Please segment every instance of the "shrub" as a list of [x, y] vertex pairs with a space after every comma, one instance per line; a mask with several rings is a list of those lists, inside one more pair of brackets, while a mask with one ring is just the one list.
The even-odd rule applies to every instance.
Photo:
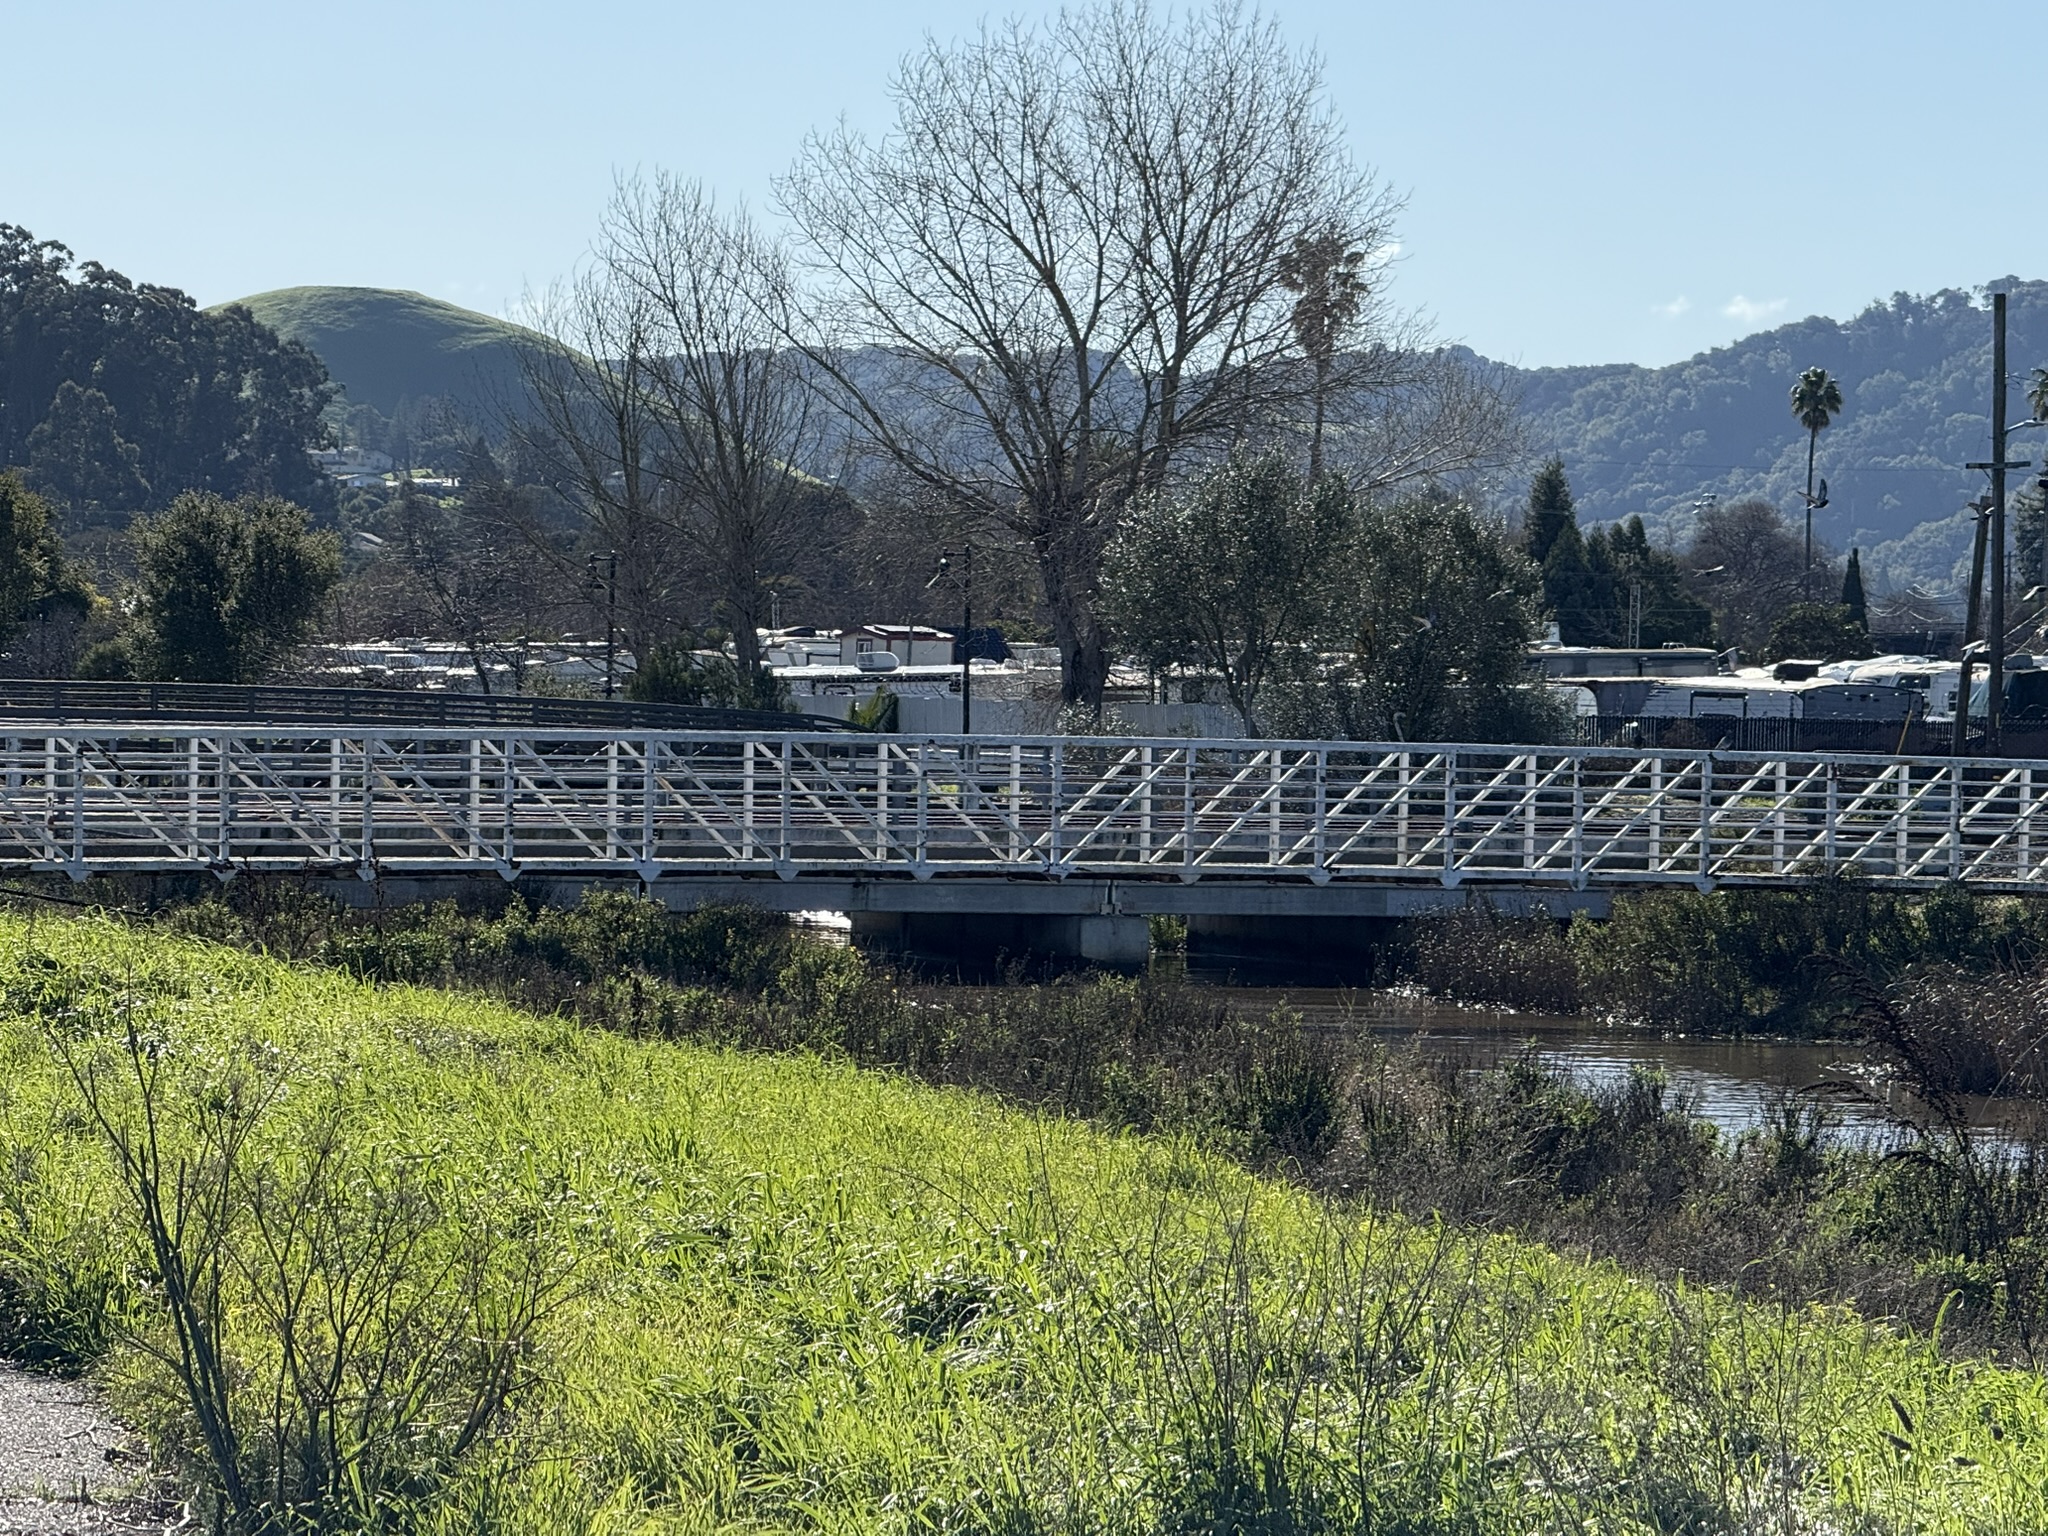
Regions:
[[1527, 917], [1509, 917], [1487, 904], [1473, 904], [1421, 919], [1412, 924], [1414, 978], [1433, 995], [1479, 1004], [1558, 1013], [1576, 1013], [1582, 1005], [1578, 960], [1564, 925], [1541, 912]]

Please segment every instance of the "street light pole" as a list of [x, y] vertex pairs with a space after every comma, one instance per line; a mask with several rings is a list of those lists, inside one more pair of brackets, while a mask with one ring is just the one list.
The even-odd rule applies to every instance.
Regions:
[[617, 551], [599, 552], [587, 556], [587, 567], [592, 585], [596, 585], [600, 580], [599, 569], [602, 564], [604, 571], [602, 578], [606, 600], [605, 682], [604, 697], [609, 700], [615, 697], [616, 624], [615, 620]]
[[[962, 565], [960, 580], [963, 606], [960, 639], [960, 682], [962, 706], [961, 735], [971, 734], [972, 705], [971, 658], [973, 561], [972, 543], [963, 546], [961, 553]], [[940, 553], [935, 573], [927, 584], [927, 590], [951, 573], [954, 551], [947, 550]]]
[[1969, 703], [1974, 653], [1977, 648], [1985, 563], [1990, 498], [1986, 496], [1969, 506], [1974, 515], [1972, 572], [1967, 601], [1966, 619], [1960, 652], [1957, 697], [1952, 733], [1952, 753], [1959, 757], [1967, 754]]
[[972, 683], [971, 677], [973, 555], [971, 543], [964, 546], [963, 556], [964, 568], [962, 589], [963, 603], [961, 666], [962, 712], [962, 735], [971, 734]]

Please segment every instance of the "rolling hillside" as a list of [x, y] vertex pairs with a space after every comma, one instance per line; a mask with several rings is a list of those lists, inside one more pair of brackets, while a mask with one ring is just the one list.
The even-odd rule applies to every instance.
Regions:
[[[1586, 524], [1642, 514], [1655, 535], [1683, 544], [1692, 529], [1692, 507], [1703, 495], [1767, 497], [1791, 513], [1804, 483], [1806, 440], [1786, 405], [1789, 388], [1802, 368], [1825, 366], [1842, 385], [1847, 409], [1821, 439], [1818, 471], [1829, 480], [1832, 500], [1816, 521], [1816, 532], [1836, 548], [1861, 547], [1866, 577], [1879, 591], [1914, 581], [1945, 588], [1967, 556], [1967, 521], [1958, 511], [1985, 483], [1961, 465], [1988, 455], [1989, 315], [1980, 291], [1947, 290], [1927, 296], [1897, 295], [1845, 321], [1812, 316], [1659, 369], [1626, 364], [1502, 370], [1520, 398], [1532, 450], [1563, 455]], [[301, 287], [241, 299], [260, 320], [315, 351], [354, 402], [394, 416], [404, 400], [451, 396], [469, 420], [482, 426], [519, 390], [517, 348], [526, 330], [416, 293], [367, 288]], [[2025, 414], [2019, 389], [2033, 368], [2048, 365], [2048, 282], [1997, 281], [2011, 290], [2011, 352], [2015, 414]], [[2033, 457], [2034, 433], [2015, 438], [2015, 457]]]
[[286, 338], [302, 342], [320, 357], [351, 403], [370, 405], [386, 416], [396, 415], [401, 401], [439, 395], [452, 398], [478, 423], [494, 417], [498, 400], [519, 387], [518, 345], [533, 334], [516, 325], [413, 292], [357, 287], [298, 287], [271, 291], [235, 301]]
[[[1691, 530], [1691, 506], [1704, 494], [1766, 496], [1790, 514], [1804, 485], [1806, 436], [1789, 413], [1788, 392], [1799, 371], [1825, 366], [1841, 383], [1846, 410], [1820, 440], [1818, 471], [1830, 481], [1831, 503], [1816, 519], [1816, 533], [1837, 547], [1862, 546], [1866, 577], [1882, 588], [1916, 580], [1947, 586], [1967, 547], [1967, 521], [1958, 510], [1986, 487], [1985, 477], [1961, 466], [1988, 457], [1991, 321], [1981, 293], [1947, 290], [1928, 296], [1898, 295], [1844, 322], [1818, 317], [1797, 321], [1660, 369], [1627, 365], [1506, 371], [1520, 394], [1532, 448], [1564, 456], [1584, 522], [1600, 522], [1640, 512], [1654, 531], [1682, 543]], [[2014, 418], [2024, 417], [2023, 386], [2032, 369], [2048, 365], [2048, 283], [1996, 282], [2012, 292], [2009, 360]], [[2023, 432], [2012, 441], [2013, 457], [2039, 459], [2043, 433]]]

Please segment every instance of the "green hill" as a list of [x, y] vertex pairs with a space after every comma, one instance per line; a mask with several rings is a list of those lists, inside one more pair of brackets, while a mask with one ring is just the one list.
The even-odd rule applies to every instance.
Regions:
[[302, 342], [322, 360], [351, 403], [368, 405], [387, 416], [395, 415], [402, 400], [441, 395], [455, 400], [479, 424], [495, 417], [499, 403], [520, 387], [518, 347], [535, 336], [522, 327], [416, 293], [373, 288], [308, 286], [275, 290], [234, 301], [286, 338]]
[[[1654, 533], [1683, 544], [1693, 531], [1693, 504], [1709, 493], [1726, 500], [1761, 494], [1791, 515], [1805, 483], [1807, 436], [1789, 414], [1788, 391], [1801, 369], [1824, 366], [1841, 384], [1846, 410], [1819, 441], [1818, 470], [1830, 482], [1830, 504], [1815, 519], [1815, 534], [1841, 550], [1860, 545], [1866, 579], [1880, 590], [1914, 580], [1949, 588], [1967, 565], [1969, 523], [1959, 510], [1987, 484], [1964, 465], [1988, 458], [1992, 323], [1983, 293], [1994, 287], [2011, 291], [2010, 361], [2015, 421], [2026, 415], [2021, 390], [2032, 369], [2048, 365], [2048, 284], [2006, 277], [1977, 290], [1894, 296], [1843, 322], [1818, 316], [1789, 323], [1666, 367], [1614, 366], [1504, 370], [1520, 402], [1532, 449], [1563, 455], [1583, 522], [1593, 524], [1641, 513]], [[2014, 457], [2039, 460], [2041, 434], [2027, 433], [2013, 439]]]

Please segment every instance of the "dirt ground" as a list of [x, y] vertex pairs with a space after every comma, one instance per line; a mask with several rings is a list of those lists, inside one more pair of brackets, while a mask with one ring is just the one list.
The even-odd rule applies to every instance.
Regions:
[[112, 1418], [100, 1393], [88, 1382], [51, 1376], [0, 1362], [0, 1536], [74, 1536], [78, 1533], [162, 1533], [179, 1525], [183, 1512], [165, 1501], [141, 1442]]

